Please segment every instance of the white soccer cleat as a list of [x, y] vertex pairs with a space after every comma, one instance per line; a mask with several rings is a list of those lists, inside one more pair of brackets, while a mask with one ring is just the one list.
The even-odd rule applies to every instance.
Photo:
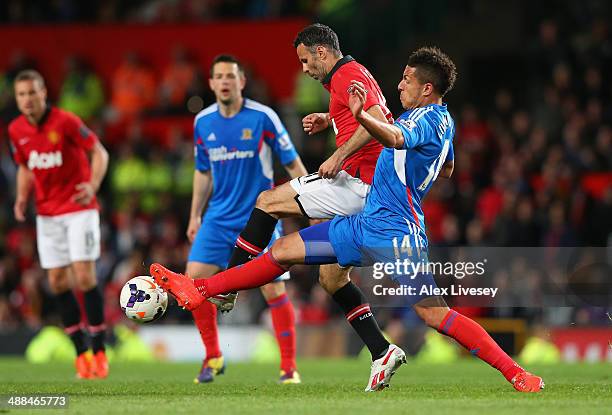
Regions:
[[371, 392], [380, 391], [389, 386], [390, 379], [401, 365], [406, 363], [406, 356], [404, 351], [396, 345], [391, 344], [384, 356], [372, 362], [371, 368], [371, 372], [368, 384], [365, 389], [366, 392]]
[[219, 311], [223, 312], [227, 312], [231, 311], [234, 307], [237, 301], [238, 293], [233, 291], [232, 293], [216, 295], [208, 298], [208, 301], [212, 303], [216, 306]]

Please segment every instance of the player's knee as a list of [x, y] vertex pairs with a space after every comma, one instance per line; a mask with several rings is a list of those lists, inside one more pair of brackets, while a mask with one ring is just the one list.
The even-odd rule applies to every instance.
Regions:
[[270, 211], [273, 207], [273, 190], [266, 190], [268, 191], [261, 192], [258, 196], [256, 202], [256, 208], [260, 209], [267, 213], [270, 213]]
[[260, 193], [257, 199], [256, 203], [256, 207], [261, 210], [276, 218], [286, 216], [286, 214], [282, 199], [283, 194], [276, 189], [272, 189]]
[[88, 291], [95, 287], [97, 283], [95, 275], [87, 272], [75, 272], [75, 279], [77, 288], [82, 291]]
[[280, 265], [285, 266], [290, 266], [294, 264], [291, 257], [291, 243], [287, 239], [287, 237], [283, 237], [276, 240], [270, 249], [270, 252], [273, 257]]
[[49, 284], [51, 291], [55, 294], [57, 294], [65, 292], [72, 288], [70, 282], [67, 272], [58, 272], [50, 271], [48, 276]]

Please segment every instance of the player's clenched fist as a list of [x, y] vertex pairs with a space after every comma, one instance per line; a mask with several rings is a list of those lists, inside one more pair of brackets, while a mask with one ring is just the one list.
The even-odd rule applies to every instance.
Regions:
[[327, 113], [314, 113], [306, 116], [302, 119], [303, 127], [304, 131], [310, 135], [312, 135], [324, 130], [329, 127], [329, 119]]

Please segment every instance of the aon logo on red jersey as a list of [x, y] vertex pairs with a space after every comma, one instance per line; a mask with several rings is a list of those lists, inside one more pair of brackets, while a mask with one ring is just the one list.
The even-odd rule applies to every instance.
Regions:
[[46, 153], [39, 153], [36, 151], [32, 151], [29, 156], [28, 165], [29, 170], [40, 169], [48, 169], [61, 166], [63, 164], [62, 157], [62, 153], [58, 151]]

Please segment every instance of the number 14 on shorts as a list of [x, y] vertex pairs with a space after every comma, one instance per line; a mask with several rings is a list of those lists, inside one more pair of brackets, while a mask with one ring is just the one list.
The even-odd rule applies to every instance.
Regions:
[[422, 252], [426, 247], [422, 237], [415, 234], [405, 234], [402, 238], [394, 237], [392, 241], [395, 259], [409, 259], [415, 261], [420, 261]]

